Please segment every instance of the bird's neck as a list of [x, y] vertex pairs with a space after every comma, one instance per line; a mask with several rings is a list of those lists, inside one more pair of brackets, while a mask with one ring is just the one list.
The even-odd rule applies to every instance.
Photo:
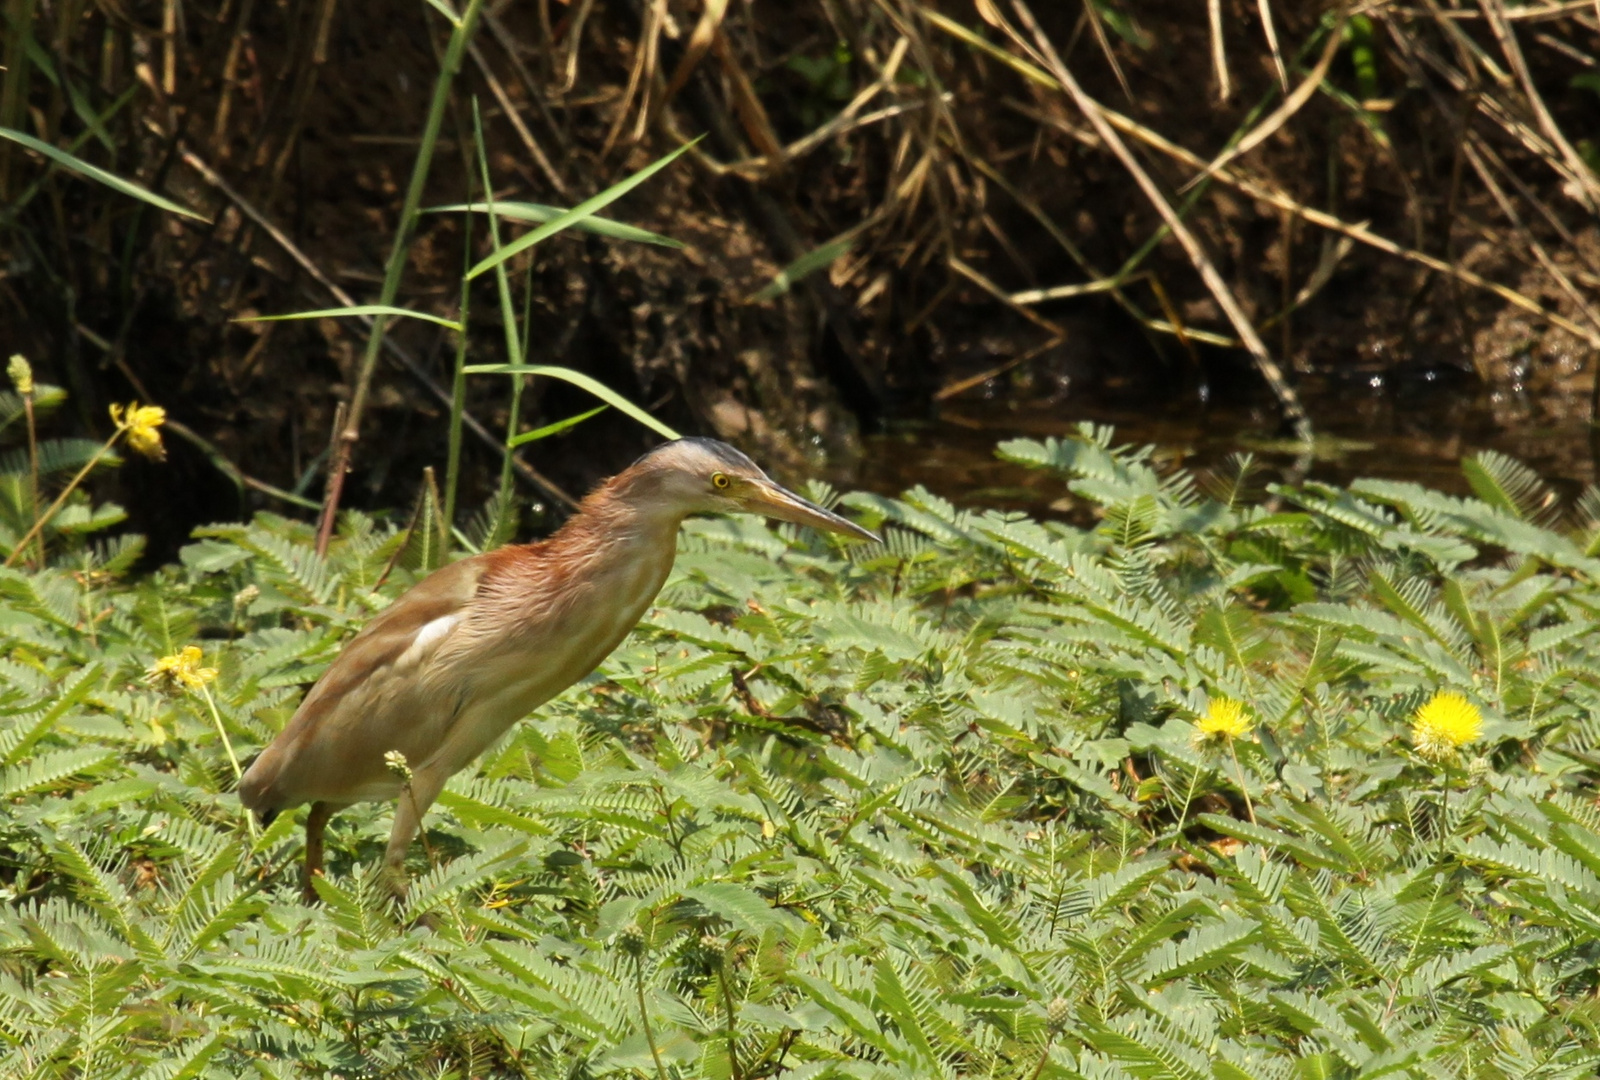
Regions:
[[634, 549], [635, 554], [644, 554], [640, 549], [675, 551], [677, 530], [688, 514], [685, 510], [656, 497], [657, 478], [647, 473], [638, 475], [631, 469], [604, 482], [583, 500], [578, 511], [550, 540], [551, 545], [577, 553], [602, 548]]

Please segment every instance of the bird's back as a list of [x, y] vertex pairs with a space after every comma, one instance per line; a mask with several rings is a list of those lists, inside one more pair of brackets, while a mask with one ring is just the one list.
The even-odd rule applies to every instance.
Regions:
[[391, 720], [430, 703], [416, 698], [425, 685], [411, 676], [462, 617], [492, 561], [489, 555], [473, 556], [435, 571], [372, 620], [350, 640], [306, 696], [291, 721], [245, 772], [238, 789], [243, 805], [259, 812], [278, 811], [319, 799], [342, 803], [374, 796], [359, 793], [365, 784], [386, 782], [381, 754], [400, 745], [372, 747], [371, 738], [377, 730], [400, 727]]

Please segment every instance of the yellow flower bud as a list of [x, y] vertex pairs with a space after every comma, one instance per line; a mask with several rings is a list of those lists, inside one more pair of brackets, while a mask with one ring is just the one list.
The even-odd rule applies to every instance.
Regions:
[[7, 372], [18, 394], [27, 395], [32, 394], [34, 390], [34, 384], [31, 366], [23, 355], [19, 353], [11, 356], [8, 363]]

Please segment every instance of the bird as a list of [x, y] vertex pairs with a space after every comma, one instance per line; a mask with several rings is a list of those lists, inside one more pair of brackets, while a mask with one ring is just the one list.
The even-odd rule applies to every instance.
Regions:
[[305, 696], [292, 718], [251, 763], [238, 784], [239, 801], [266, 826], [281, 813], [308, 804], [302, 884], [307, 902], [316, 902], [315, 878], [323, 874], [325, 830], [334, 813], [357, 802], [397, 800], [383, 871], [396, 896], [406, 893], [404, 861], [424, 815], [451, 775], [463, 769], [520, 719], [593, 671], [632, 630], [656, 597], [673, 566], [679, 527], [689, 515], [709, 512], [757, 514], [877, 543], [877, 535], [775, 483], [745, 453], [715, 439], [688, 437], [660, 444], [586, 496], [573, 516], [549, 538], [529, 544], [509, 545], [461, 559], [430, 573], [367, 623], [343, 648]]

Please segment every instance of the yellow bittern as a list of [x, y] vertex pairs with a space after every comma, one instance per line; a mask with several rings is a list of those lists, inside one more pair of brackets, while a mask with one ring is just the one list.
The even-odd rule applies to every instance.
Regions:
[[[267, 824], [280, 812], [308, 803], [304, 886], [313, 899], [312, 878], [321, 873], [324, 831], [334, 811], [360, 801], [399, 799], [384, 861], [393, 885], [403, 892], [403, 861], [425, 813], [451, 775], [462, 769], [525, 715], [595, 669], [636, 624], [661, 588], [673, 564], [679, 525], [691, 513], [736, 511], [759, 514], [872, 541], [877, 536], [775, 484], [746, 455], [715, 439], [685, 438], [658, 447], [586, 496], [575, 516], [549, 539], [471, 556], [433, 572], [368, 623], [344, 648], [306, 696], [290, 722], [242, 775], [240, 800]], [[409, 782], [385, 761], [391, 750], [404, 755]]]

